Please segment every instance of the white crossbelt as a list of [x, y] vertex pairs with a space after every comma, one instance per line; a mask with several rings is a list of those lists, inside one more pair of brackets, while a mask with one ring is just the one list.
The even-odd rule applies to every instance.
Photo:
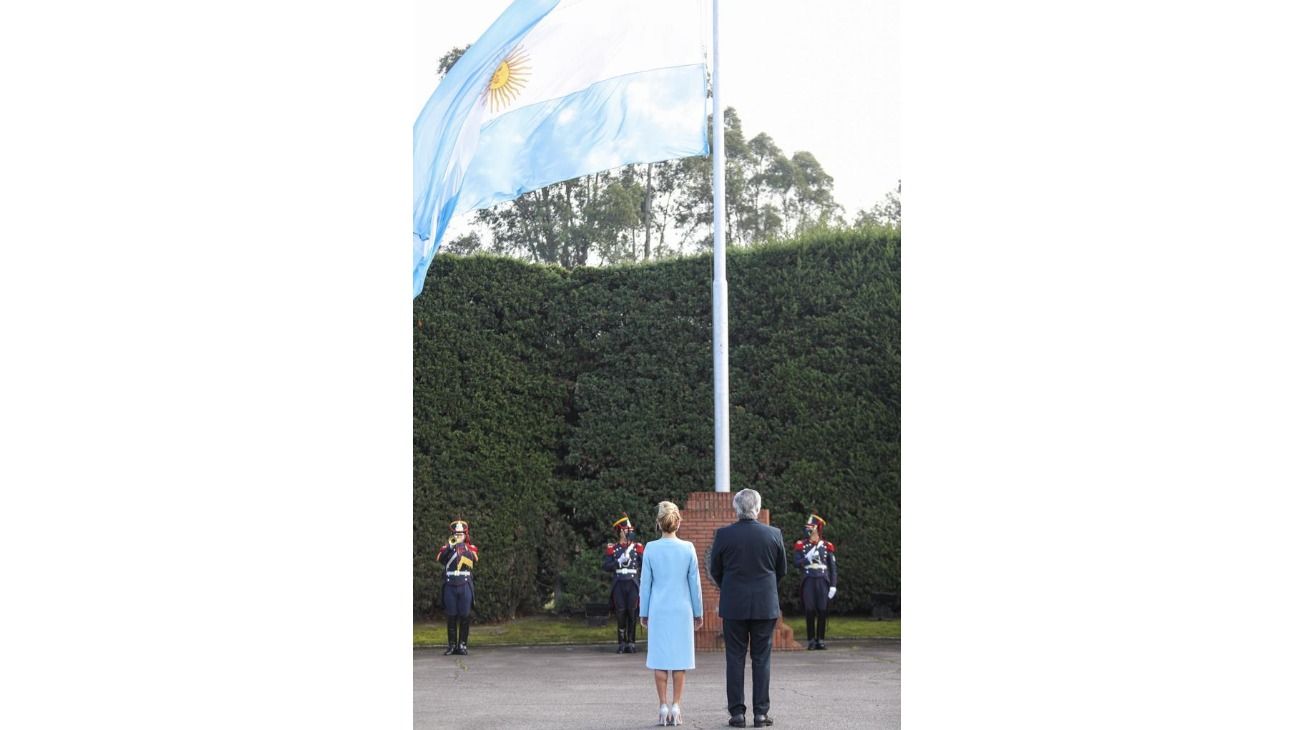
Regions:
[[452, 576], [468, 576], [472, 575], [472, 571], [447, 571], [445, 575]]
[[828, 566], [824, 564], [810, 564], [805, 566], [806, 569], [815, 570], [826, 570]]
[[615, 572], [618, 574], [636, 574], [637, 571], [634, 569], [617, 569]]

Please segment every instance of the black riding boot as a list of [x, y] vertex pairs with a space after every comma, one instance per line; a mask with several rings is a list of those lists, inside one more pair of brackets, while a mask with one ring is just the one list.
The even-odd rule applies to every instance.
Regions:
[[456, 636], [456, 617], [452, 616], [447, 616], [447, 649], [443, 655], [449, 655], [454, 653], [457, 647]]
[[628, 653], [636, 653], [636, 633], [637, 621], [631, 610], [625, 612], [626, 617], [628, 641]]
[[461, 616], [459, 623], [459, 641], [457, 649], [459, 654], [466, 655], [468, 654], [467, 644], [468, 640], [470, 621], [469, 616]]
[[826, 625], [828, 616], [828, 611], [819, 611], [817, 617], [817, 649], [826, 649], [824, 641], [826, 629]]
[[816, 611], [805, 611], [806, 632], [808, 644], [808, 650], [815, 649], [815, 641], [817, 636], [816, 631]]

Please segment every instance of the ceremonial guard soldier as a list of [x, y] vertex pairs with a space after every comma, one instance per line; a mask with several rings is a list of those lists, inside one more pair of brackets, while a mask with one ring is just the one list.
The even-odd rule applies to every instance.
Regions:
[[636, 542], [634, 529], [629, 517], [625, 512], [613, 525], [618, 534], [618, 543], [607, 543], [602, 569], [614, 573], [610, 602], [617, 618], [618, 646], [617, 653], [636, 653], [636, 631], [639, 603], [639, 574], [645, 547], [642, 543]]
[[804, 528], [806, 538], [794, 544], [795, 566], [803, 572], [799, 593], [801, 608], [805, 613], [808, 649], [826, 650], [824, 641], [828, 614], [828, 603], [836, 594], [837, 570], [834, 544], [822, 539], [827, 522], [815, 514], [808, 518]]
[[443, 655], [466, 655], [469, 631], [470, 613], [474, 596], [472, 572], [479, 559], [478, 548], [471, 543], [469, 533], [469, 524], [461, 519], [450, 523], [451, 534], [447, 543], [442, 546], [436, 559], [445, 566], [445, 580], [442, 596], [443, 605], [447, 620], [448, 648]]

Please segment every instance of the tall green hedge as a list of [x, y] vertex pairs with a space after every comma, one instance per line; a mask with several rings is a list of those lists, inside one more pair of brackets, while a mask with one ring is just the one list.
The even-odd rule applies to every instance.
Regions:
[[[562, 611], [605, 596], [607, 589], [597, 565], [613, 519], [626, 510], [650, 540], [654, 504], [665, 498], [683, 504], [690, 491], [712, 490], [711, 260], [701, 257], [623, 267], [564, 270], [490, 257], [438, 257], [414, 309], [414, 583], [416, 616], [436, 613], [441, 577], [433, 556], [451, 519], [464, 516], [484, 557], [476, 578], [478, 615], [489, 620], [537, 610], [551, 601]], [[732, 489], [754, 486], [792, 543], [810, 511], [825, 517], [840, 560], [840, 592], [832, 607], [841, 612], [866, 610], [869, 591], [899, 592], [900, 247], [897, 233], [841, 231], [729, 253], [732, 438]], [[781, 589], [790, 607], [796, 581], [792, 575]]]

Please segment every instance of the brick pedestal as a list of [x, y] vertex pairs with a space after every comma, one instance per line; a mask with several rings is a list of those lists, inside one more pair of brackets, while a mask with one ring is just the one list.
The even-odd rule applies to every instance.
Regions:
[[[690, 541], [695, 546], [700, 573], [704, 611], [702, 628], [695, 632], [695, 651], [723, 651], [725, 647], [722, 631], [722, 618], [718, 616], [719, 590], [708, 575], [709, 553], [716, 529], [737, 521], [732, 503], [733, 494], [722, 492], [693, 492], [688, 497], [685, 505], [681, 508], [682, 522], [678, 534], [679, 539]], [[773, 650], [803, 650], [802, 646], [795, 641], [793, 629], [780, 617], [773, 638]], [[763, 508], [757, 519], [764, 524], [770, 524], [769, 511]]]

